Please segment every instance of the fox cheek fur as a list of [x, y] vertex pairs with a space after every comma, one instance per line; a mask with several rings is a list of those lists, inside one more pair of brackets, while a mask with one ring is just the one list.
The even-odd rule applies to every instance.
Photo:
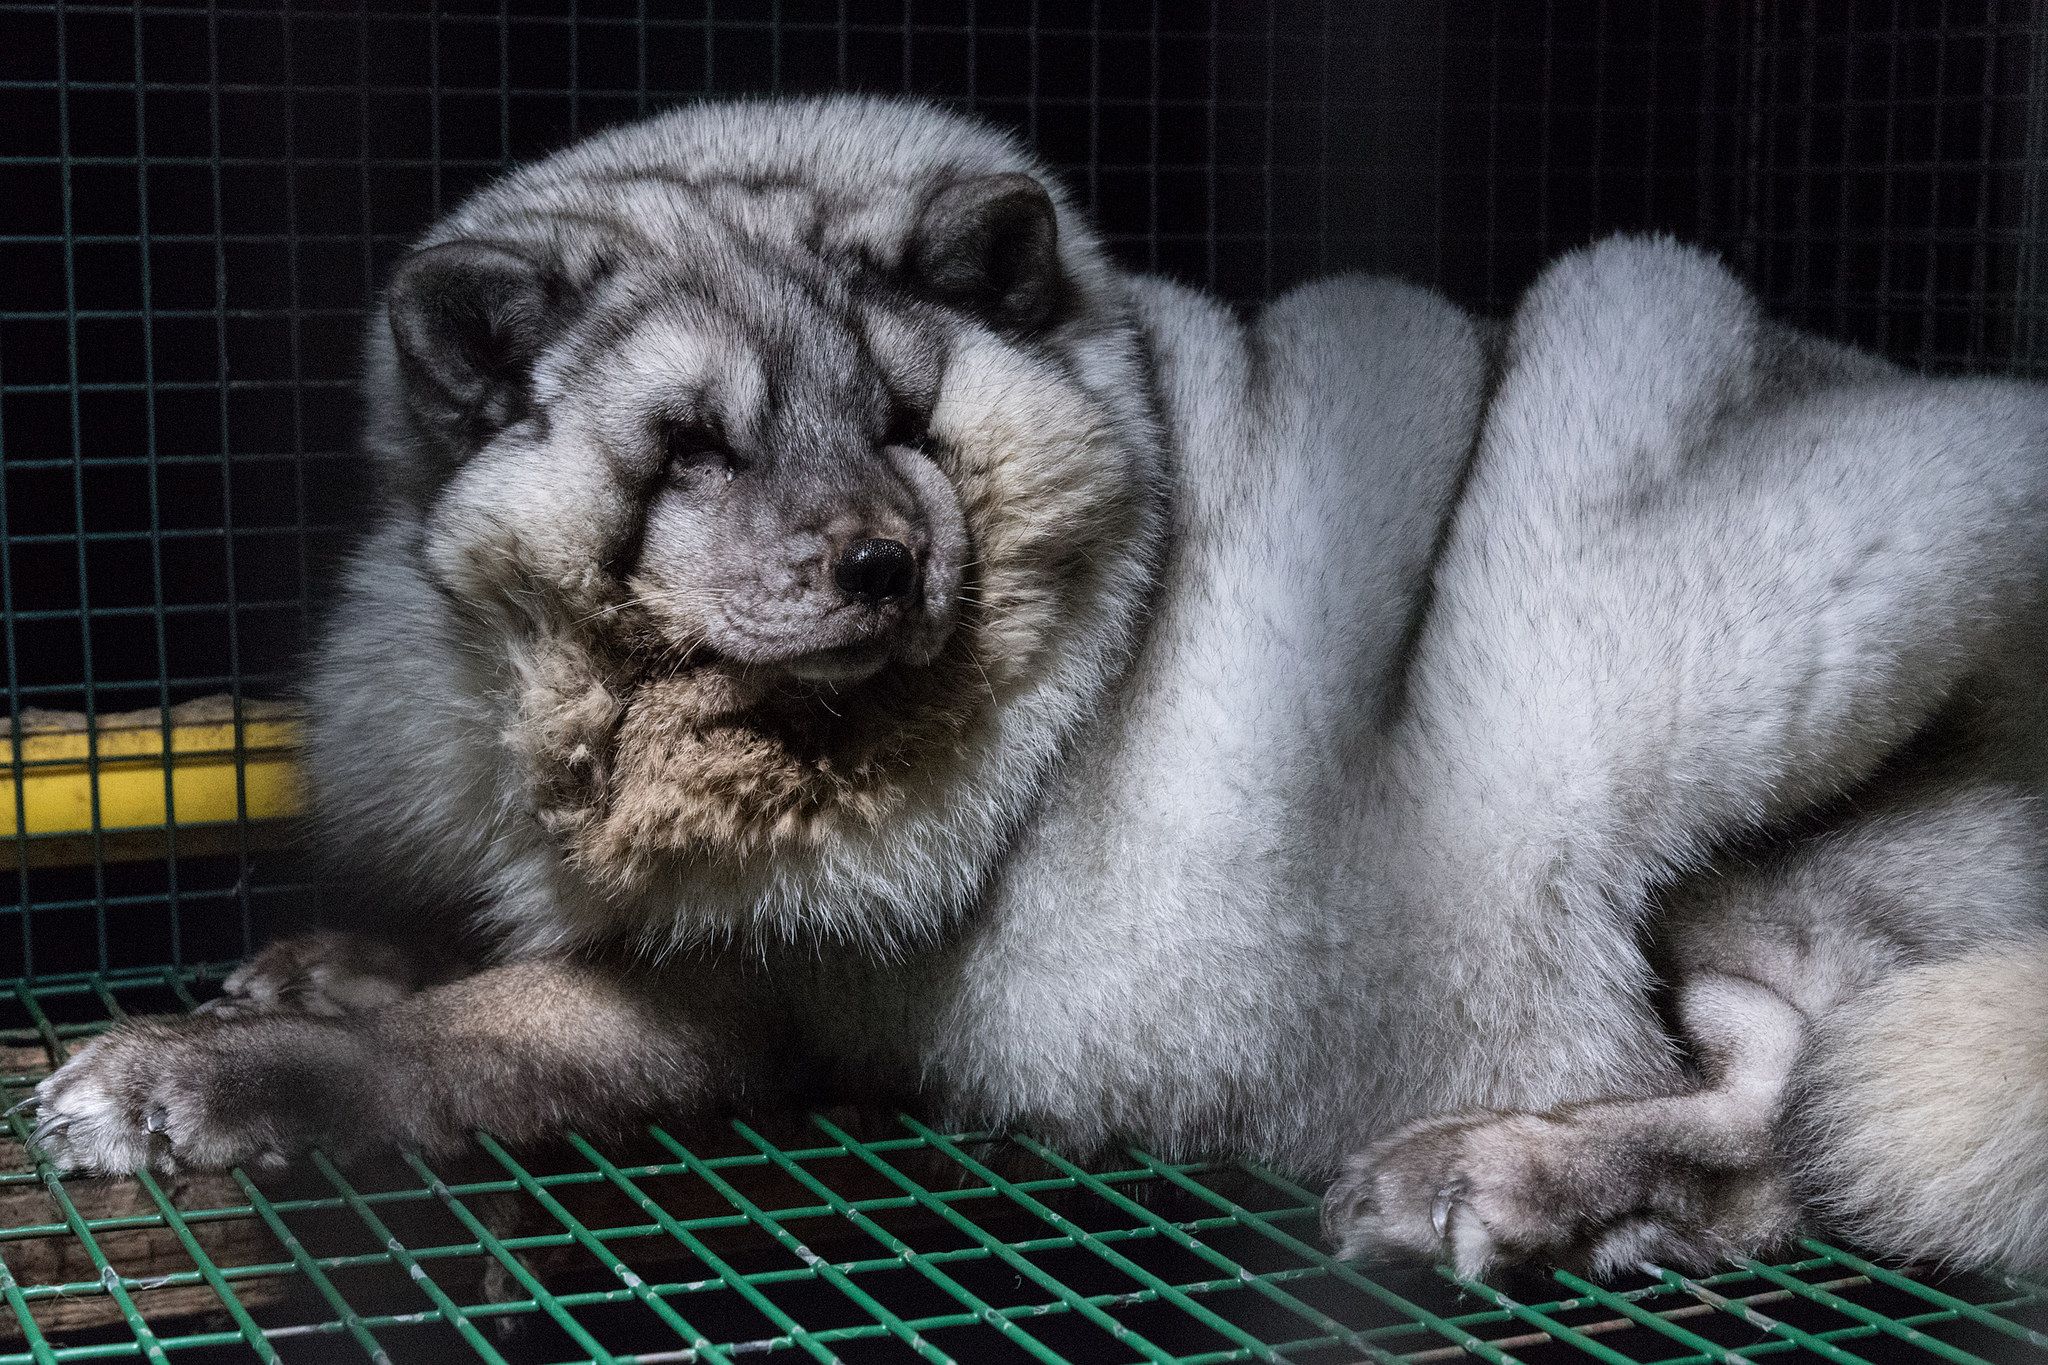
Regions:
[[367, 353], [367, 441], [384, 493], [310, 675], [311, 775], [335, 865], [370, 905], [446, 911], [492, 950], [473, 971], [428, 972], [343, 934], [274, 947], [246, 967], [210, 1016], [123, 1025], [38, 1090], [46, 1151], [78, 1170], [276, 1161], [368, 1114], [353, 1138], [450, 1148], [478, 1125], [515, 1139], [781, 1099], [797, 1066], [835, 1093], [913, 1099], [946, 1123], [1026, 1126], [1079, 1151], [1131, 1139], [1166, 1154], [1233, 1152], [1331, 1183], [1324, 1226], [1346, 1253], [1444, 1256], [1469, 1273], [1536, 1258], [1605, 1271], [1763, 1253], [1819, 1218], [1888, 1253], [2030, 1267], [2048, 1262], [2048, 839], [2044, 834], [2048, 397], [2027, 384], [1925, 377], [1775, 325], [1717, 261], [1665, 240], [1611, 240], [1555, 262], [1502, 325], [1480, 323], [1427, 291], [1353, 276], [1306, 285], [1251, 313], [1114, 267], [1044, 168], [992, 130], [920, 104], [836, 99], [694, 106], [590, 140], [479, 192], [400, 265]]

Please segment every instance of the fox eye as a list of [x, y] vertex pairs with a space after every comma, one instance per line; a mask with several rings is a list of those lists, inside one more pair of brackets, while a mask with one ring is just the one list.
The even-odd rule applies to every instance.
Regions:
[[929, 436], [930, 414], [907, 407], [898, 406], [892, 413], [889, 425], [884, 435], [884, 444], [898, 446], [916, 446], [922, 444]]
[[707, 423], [692, 421], [668, 421], [661, 426], [660, 437], [664, 459], [663, 478], [672, 483], [693, 481], [712, 471], [722, 471], [728, 478], [738, 469], [739, 463], [719, 432]]

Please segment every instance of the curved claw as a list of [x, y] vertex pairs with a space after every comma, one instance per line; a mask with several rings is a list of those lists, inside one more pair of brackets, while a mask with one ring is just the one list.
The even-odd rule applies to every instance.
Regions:
[[1431, 1210], [1431, 1224], [1440, 1243], [1448, 1239], [1452, 1214], [1455, 1207], [1466, 1191], [1466, 1185], [1464, 1179], [1456, 1179], [1437, 1189]]

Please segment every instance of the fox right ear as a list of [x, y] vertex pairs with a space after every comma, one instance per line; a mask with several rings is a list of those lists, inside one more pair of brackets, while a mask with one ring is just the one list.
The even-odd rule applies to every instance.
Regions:
[[459, 240], [419, 250], [401, 262], [393, 276], [387, 299], [389, 323], [408, 397], [419, 413], [459, 429], [468, 442], [484, 440], [518, 419], [524, 413], [532, 368], [541, 350], [554, 309], [546, 277], [539, 265], [515, 251], [481, 241]]
[[944, 184], [924, 203], [907, 257], [911, 275], [922, 289], [943, 301], [975, 313], [1002, 328], [1019, 332], [1036, 331], [1055, 312], [1062, 286], [1056, 207], [1044, 184], [1017, 171], [965, 177]]

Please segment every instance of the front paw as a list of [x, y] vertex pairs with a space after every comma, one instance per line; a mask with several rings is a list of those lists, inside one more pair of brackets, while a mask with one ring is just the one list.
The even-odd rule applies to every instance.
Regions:
[[34, 1143], [52, 1165], [65, 1172], [115, 1173], [147, 1168], [161, 1172], [282, 1167], [289, 1153], [335, 1136], [351, 1112], [367, 1112], [368, 1050], [357, 1035], [337, 1025], [291, 1016], [148, 1018], [129, 1021], [91, 1041], [36, 1088]]
[[198, 1006], [198, 1013], [227, 1017], [284, 1011], [331, 1019], [375, 1012], [403, 998], [422, 985], [423, 965], [393, 944], [372, 937], [330, 930], [316, 930], [274, 941], [228, 975], [219, 996]]

